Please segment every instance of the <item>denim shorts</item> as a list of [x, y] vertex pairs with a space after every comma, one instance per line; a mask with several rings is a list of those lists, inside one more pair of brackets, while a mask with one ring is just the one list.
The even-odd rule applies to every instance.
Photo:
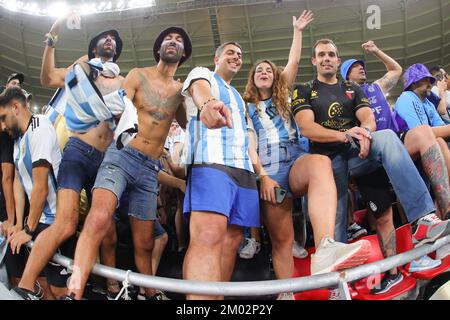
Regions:
[[293, 140], [289, 141], [281, 142], [275, 145], [270, 145], [267, 149], [259, 150], [259, 156], [264, 169], [270, 177], [274, 180], [284, 189], [288, 191], [288, 195], [292, 196], [289, 186], [289, 174], [292, 166], [297, 159], [308, 154], [302, 145], [298, 140]]
[[133, 217], [140, 220], [156, 220], [158, 185], [158, 175], [159, 169], [157, 161], [135, 149], [126, 145], [119, 151], [113, 143], [107, 150], [104, 160], [101, 165], [93, 188], [100, 188], [108, 190], [114, 193], [119, 201], [123, 193], [127, 190], [129, 197], [129, 205], [128, 214]]
[[92, 146], [75, 137], [70, 137], [64, 148], [62, 159], [60, 165], [57, 179], [58, 189], [70, 189], [80, 193], [81, 189], [85, 189], [90, 199], [90, 193], [95, 181], [97, 173], [104, 157], [104, 153], [96, 149]]

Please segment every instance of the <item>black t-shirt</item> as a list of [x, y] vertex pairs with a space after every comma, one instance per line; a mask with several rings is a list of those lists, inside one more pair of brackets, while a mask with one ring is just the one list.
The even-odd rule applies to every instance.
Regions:
[[[0, 132], [0, 163], [9, 163], [13, 164], [13, 156], [14, 144], [12, 139], [6, 132], [2, 132], [1, 134]], [[2, 177], [2, 170], [0, 170], [0, 208], [4, 208], [5, 207], [5, 203], [3, 193], [1, 181]]]
[[[314, 112], [315, 122], [328, 129], [337, 130], [342, 132], [358, 125], [358, 120], [356, 116], [356, 111], [364, 107], [370, 107], [368, 100], [364, 93], [357, 85], [347, 82], [342, 82], [332, 85], [321, 82], [316, 79], [311, 84], [299, 85], [294, 89], [292, 96], [292, 112], [294, 116], [302, 110], [311, 110]], [[327, 143], [311, 142], [311, 152], [326, 155], [332, 157], [344, 150], [347, 150], [348, 145], [340, 142], [331, 142]]]

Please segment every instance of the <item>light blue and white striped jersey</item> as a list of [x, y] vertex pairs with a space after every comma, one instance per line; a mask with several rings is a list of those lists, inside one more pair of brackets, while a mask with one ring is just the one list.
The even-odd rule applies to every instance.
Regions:
[[48, 224], [52, 224], [54, 220], [56, 212], [57, 188], [57, 176], [61, 159], [61, 153], [54, 127], [48, 118], [43, 115], [33, 115], [28, 126], [27, 130], [23, 136], [15, 142], [14, 155], [15, 165], [18, 170], [20, 181], [30, 201], [33, 185], [32, 168], [45, 161], [51, 164], [48, 177], [48, 193], [43, 212], [39, 221], [41, 223]]
[[260, 110], [260, 115], [254, 103], [248, 103], [247, 105], [250, 122], [249, 127], [254, 129], [258, 138], [258, 146], [269, 146], [278, 144], [281, 142], [285, 142], [295, 140], [299, 140], [305, 150], [309, 150], [309, 145], [308, 140], [301, 135], [293, 117], [290, 115], [289, 121], [284, 120], [278, 113], [274, 104], [273, 103], [271, 98], [259, 102], [258, 106]]
[[58, 116], [63, 108], [65, 108], [66, 100], [65, 89], [61, 88], [58, 88], [55, 92], [50, 101], [47, 105], [44, 115], [48, 117], [52, 124], [54, 125], [58, 117]]
[[[182, 93], [186, 98], [185, 100], [187, 116], [187, 122], [185, 142], [185, 146], [183, 153], [182, 162], [187, 165], [194, 164], [220, 164], [236, 168], [244, 169], [253, 172], [253, 170], [248, 152], [248, 146], [249, 142], [245, 114], [245, 104], [242, 98], [236, 89], [232, 86], [228, 84], [217, 74], [206, 68], [201, 67], [197, 67], [190, 72], [183, 86]], [[198, 110], [188, 90], [191, 84], [197, 79], [205, 79], [211, 84], [211, 95], [216, 99], [223, 102], [231, 111], [232, 117], [233, 128], [224, 127], [219, 129], [209, 129], [198, 119]]]
[[102, 95], [93, 82], [86, 74], [80, 65], [76, 64], [71, 71], [66, 74], [64, 90], [58, 90], [48, 105], [65, 117], [68, 129], [74, 132], [83, 133], [96, 126], [101, 121], [106, 121], [113, 131], [115, 128], [115, 124], [114, 117], [122, 113], [125, 107], [123, 99], [126, 92], [122, 89], [113, 92], [105, 96]]

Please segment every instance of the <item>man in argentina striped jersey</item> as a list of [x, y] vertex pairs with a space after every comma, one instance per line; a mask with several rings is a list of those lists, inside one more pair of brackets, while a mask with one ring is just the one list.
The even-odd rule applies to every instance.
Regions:
[[[259, 204], [256, 179], [248, 153], [249, 141], [245, 116], [245, 104], [241, 96], [230, 83], [242, 66], [242, 51], [240, 45], [234, 42], [226, 42], [217, 48], [214, 59], [215, 72], [201, 67], [193, 68], [184, 84], [182, 92], [186, 99], [186, 104], [188, 121], [183, 156], [185, 164], [189, 166], [187, 185], [184, 206], [184, 214], [190, 214], [190, 244], [184, 261], [183, 278], [191, 280], [214, 281], [229, 281], [233, 271], [237, 251], [243, 235], [243, 227], [260, 227]], [[213, 297], [188, 295], [187, 299], [209, 299]]]
[[79, 58], [70, 68], [55, 68], [55, 48], [61, 26], [68, 19], [72, 19], [72, 13], [57, 19], [46, 36], [41, 73], [41, 82], [43, 86], [54, 88], [65, 88], [66, 100], [64, 114], [71, 136], [65, 147], [58, 176], [58, 196], [55, 223], [37, 238], [32, 253], [29, 258], [19, 288], [33, 290], [36, 278], [60, 245], [74, 234], [78, 224], [80, 197], [81, 190], [85, 189], [89, 198], [94, 181], [106, 150], [113, 140], [113, 132], [110, 127], [114, 119], [110, 121], [99, 121], [91, 115], [108, 111], [102, 97], [120, 88], [124, 78], [119, 75], [120, 70], [116, 63], [120, 55], [122, 47], [122, 41], [116, 29], [102, 32], [91, 39], [88, 50], [88, 57]]
[[[20, 180], [20, 184], [28, 197], [30, 205], [28, 217], [25, 222], [23, 230], [16, 233], [9, 239], [13, 254], [18, 254], [23, 246], [54, 222], [56, 211], [56, 197], [57, 185], [56, 180], [61, 160], [61, 154], [53, 126], [46, 116], [34, 115], [27, 109], [26, 97], [20, 88], [9, 88], [0, 97], [0, 121], [4, 123], [6, 129], [15, 140], [14, 155], [16, 170], [16, 175]], [[54, 295], [61, 296], [65, 292], [60, 288], [66, 286], [67, 276], [61, 274], [63, 267], [51, 265], [47, 265], [44, 273]], [[28, 290], [20, 289], [17, 293], [26, 298]]]

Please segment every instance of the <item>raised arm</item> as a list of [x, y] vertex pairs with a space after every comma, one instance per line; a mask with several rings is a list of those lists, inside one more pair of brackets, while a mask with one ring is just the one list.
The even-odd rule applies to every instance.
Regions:
[[372, 53], [376, 57], [386, 66], [387, 72], [383, 77], [374, 82], [379, 85], [381, 89], [385, 94], [395, 87], [402, 74], [402, 68], [399, 63], [396, 62], [393, 58], [389, 56], [377, 47], [373, 41], [369, 41], [363, 44], [362, 43], [362, 48], [368, 53]]
[[81, 18], [75, 13], [71, 12], [71, 13], [57, 19], [51, 28], [47, 35], [46, 44], [43, 56], [41, 72], [40, 77], [42, 86], [47, 87], [56, 88], [60, 88], [64, 87], [64, 82], [65, 76], [69, 69], [63, 68], [56, 68], [55, 63], [55, 46], [60, 30], [62, 23], [66, 21], [69, 16], [74, 16], [76, 20]]
[[283, 71], [281, 75], [285, 80], [289, 87], [292, 87], [295, 81], [298, 71], [299, 64], [301, 56], [302, 44], [302, 31], [314, 20], [312, 11], [308, 10], [304, 10], [298, 19], [293, 15], [293, 38], [289, 54], [288, 62]]

